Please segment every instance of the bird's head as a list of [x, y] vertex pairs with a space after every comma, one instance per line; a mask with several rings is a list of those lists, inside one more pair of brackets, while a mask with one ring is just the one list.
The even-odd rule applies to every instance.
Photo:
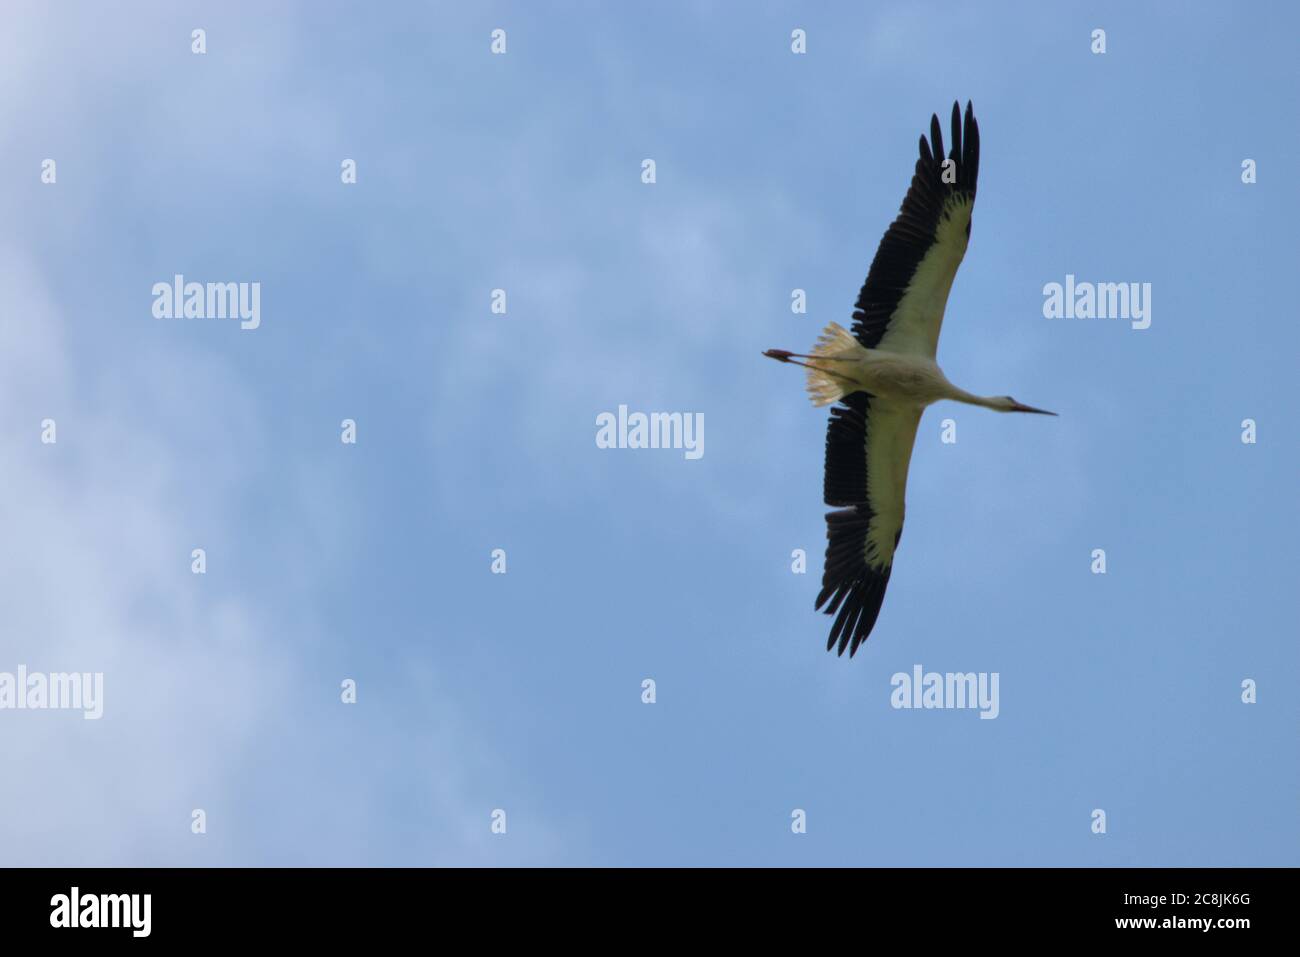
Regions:
[[995, 407], [998, 411], [1030, 413], [1056, 416], [1056, 413], [1025, 405], [1021, 403], [1009, 396], [997, 397]]

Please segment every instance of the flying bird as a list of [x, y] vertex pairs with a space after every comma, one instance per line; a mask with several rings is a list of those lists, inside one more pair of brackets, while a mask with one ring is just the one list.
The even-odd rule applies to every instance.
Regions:
[[929, 140], [922, 134], [913, 177], [899, 213], [879, 245], [854, 309], [851, 333], [833, 321], [825, 327], [810, 355], [771, 348], [763, 355], [807, 368], [807, 388], [816, 406], [831, 405], [825, 452], [824, 503], [841, 508], [826, 515], [828, 541], [822, 584], [814, 606], [834, 618], [826, 647], [853, 655], [870, 634], [879, 614], [903, 527], [908, 470], [919, 420], [926, 406], [945, 398], [1002, 412], [1056, 414], [1019, 403], [1009, 396], [979, 396], [952, 385], [934, 359], [950, 288], [968, 245], [979, 167], [979, 130], [969, 101], [963, 118], [956, 101], [951, 112], [951, 151], [945, 154], [939, 118], [932, 115]]

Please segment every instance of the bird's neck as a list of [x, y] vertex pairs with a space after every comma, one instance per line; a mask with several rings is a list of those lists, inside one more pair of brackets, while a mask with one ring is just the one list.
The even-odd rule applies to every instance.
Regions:
[[979, 396], [953, 386], [949, 398], [959, 402], [983, 407], [998, 411], [1009, 411], [1005, 400], [1001, 397], [991, 396]]

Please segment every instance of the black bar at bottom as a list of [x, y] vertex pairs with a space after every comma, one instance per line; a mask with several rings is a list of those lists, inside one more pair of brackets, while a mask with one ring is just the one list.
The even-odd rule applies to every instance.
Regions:
[[51, 869], [0, 869], [0, 922], [8, 941], [38, 937], [49, 943], [75, 938], [79, 945], [135, 940], [223, 942], [287, 939], [337, 944], [352, 940], [374, 944], [437, 928], [486, 932], [493, 942], [511, 934], [546, 934], [716, 932], [732, 939], [763, 938], [785, 926], [796, 934], [848, 919], [860, 935], [891, 928], [924, 929], [928, 939], [957, 938], [977, 927], [980, 938], [1002, 940], [1091, 937], [1185, 940], [1193, 936], [1228, 944], [1258, 931], [1284, 933], [1288, 922], [1284, 912], [1296, 874], [1293, 869], [612, 869]]

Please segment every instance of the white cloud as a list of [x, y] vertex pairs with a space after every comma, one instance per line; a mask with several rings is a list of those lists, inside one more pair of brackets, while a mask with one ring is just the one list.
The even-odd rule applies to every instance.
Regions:
[[[89, 13], [79, 18], [22, 17], [12, 44], [25, 55], [5, 60], [6, 90], [42, 89], [38, 112], [14, 94], [0, 95], [0, 115], [36, 178], [46, 139], [60, 139], [60, 185], [13, 192], [4, 200], [0, 244], [0, 670], [104, 672], [104, 716], [97, 722], [59, 711], [0, 711], [0, 756], [7, 784], [0, 792], [0, 841], [6, 863], [88, 865], [293, 862], [385, 863], [419, 849], [422, 863], [552, 862], [564, 851], [528, 796], [528, 785], [501, 766], [489, 741], [473, 731], [437, 663], [420, 656], [408, 669], [441, 689], [412, 719], [373, 693], [355, 712], [338, 702], [338, 680], [316, 654], [366, 637], [337, 634], [316, 608], [357, 556], [338, 477], [284, 453], [233, 353], [209, 347], [197, 336], [158, 334], [141, 288], [139, 325], [113, 301], [95, 315], [73, 307], [116, 283], [94, 259], [72, 266], [57, 257], [70, 231], [111, 241], [122, 224], [108, 221], [99, 204], [120, 177], [139, 179], [136, 153], [100, 149], [125, 114], [166, 118], [184, 98], [185, 81], [147, 84], [133, 58], [173, 40], [177, 15], [114, 22]], [[320, 137], [338, 125], [311, 115], [283, 125], [274, 118], [289, 107], [259, 90], [260, 119], [243, 127], [239, 154], [257, 158], [287, 138], [296, 150], [320, 152]], [[503, 780], [513, 782], [504, 800], [530, 825], [504, 845], [488, 843], [487, 811]], [[292, 54], [292, 31], [260, 28], [241, 35], [242, 55], [267, 64]], [[134, 242], [177, 245], [165, 222], [133, 223]], [[416, 811], [411, 821], [391, 821], [393, 788], [403, 788]], [[147, 185], [177, 196], [183, 175], [158, 167]], [[181, 152], [210, 167], [222, 160], [187, 134]], [[291, 460], [270, 489], [264, 463], [270, 451]], [[208, 547], [209, 574], [190, 574], [190, 549]], [[209, 811], [209, 834], [198, 838], [189, 829], [192, 808]], [[272, 504], [271, 520], [258, 524], [245, 510], [249, 500]], [[63, 75], [59, 51], [76, 45], [77, 77]], [[58, 444], [40, 443], [40, 421], [57, 420]], [[333, 759], [334, 746], [345, 747], [370, 774]], [[420, 844], [421, 825], [456, 838]], [[229, 79], [246, 95], [253, 84], [245, 70]], [[215, 80], [197, 84], [214, 97], [229, 87]], [[79, 166], [89, 175], [78, 183], [63, 172]], [[77, 277], [74, 286], [54, 285], [53, 275]], [[36, 115], [58, 119], [44, 131]], [[220, 70], [213, 57], [195, 69]], [[307, 100], [328, 105], [328, 90]]]
[[[152, 431], [147, 411], [125, 392], [151, 379], [166, 381], [173, 371], [164, 366], [88, 369], [76, 363], [67, 347], [68, 327], [29, 257], [7, 247], [0, 282], [0, 404], [7, 426], [0, 458], [6, 493], [0, 500], [0, 602], [3, 606], [0, 670], [104, 672], [104, 717], [91, 722], [69, 712], [0, 712], [1, 739], [10, 784], [0, 796], [0, 818], [7, 822], [6, 849], [10, 862], [98, 864], [186, 859], [169, 834], [188, 837], [188, 810], [231, 788], [225, 772], [254, 731], [261, 711], [283, 693], [279, 654], [267, 649], [255, 610], [236, 592], [189, 573], [190, 527], [215, 524], [236, 488], [225, 475], [188, 494], [178, 481], [186, 467]], [[230, 431], [255, 427], [238, 412], [208, 423], [213, 441], [229, 440]], [[188, 388], [231, 391], [218, 371], [188, 369]], [[55, 418], [58, 442], [41, 444], [41, 419]]]

